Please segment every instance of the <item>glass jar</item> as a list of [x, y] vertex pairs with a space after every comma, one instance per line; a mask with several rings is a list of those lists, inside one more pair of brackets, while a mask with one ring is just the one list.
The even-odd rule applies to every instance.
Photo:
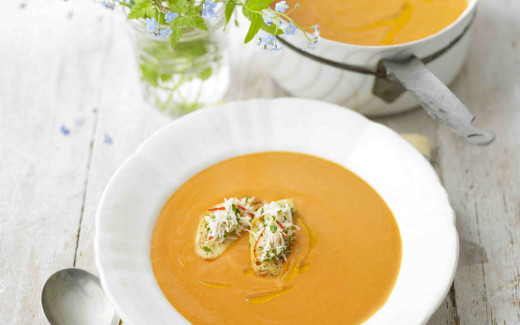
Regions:
[[[132, 31], [140, 74], [144, 98], [147, 102], [161, 110], [176, 116], [183, 115], [199, 108], [219, 101], [227, 91], [230, 81], [230, 70], [227, 51], [227, 33], [223, 32], [224, 20], [224, 13], [220, 11], [218, 16], [208, 23], [208, 32], [195, 29], [184, 31], [182, 37], [176, 45], [172, 48], [170, 38], [162, 40], [152, 38], [146, 28], [145, 20], [131, 21]], [[160, 26], [165, 29], [168, 26]]]

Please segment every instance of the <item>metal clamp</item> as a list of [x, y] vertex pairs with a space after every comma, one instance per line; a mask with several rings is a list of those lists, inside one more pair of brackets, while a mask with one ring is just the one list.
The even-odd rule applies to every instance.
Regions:
[[486, 145], [492, 142], [495, 138], [495, 134], [490, 131], [472, 126], [475, 115], [469, 111], [467, 107], [429, 70], [421, 60], [414, 56], [405, 61], [382, 60], [381, 63], [385, 68], [388, 74], [387, 79], [395, 78], [421, 105], [428, 113], [432, 117], [441, 123], [449, 126], [459, 138], [468, 143], [474, 145]]

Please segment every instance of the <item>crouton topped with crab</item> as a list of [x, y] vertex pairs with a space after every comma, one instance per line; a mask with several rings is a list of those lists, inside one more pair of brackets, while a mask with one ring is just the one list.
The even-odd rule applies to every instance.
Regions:
[[296, 212], [294, 202], [290, 199], [286, 199], [274, 202], [266, 203], [265, 205], [257, 210], [251, 223], [250, 234], [250, 252], [253, 270], [259, 275], [265, 275], [276, 276], [280, 274], [291, 250], [293, 241], [295, 237], [295, 232], [298, 228], [293, 223], [293, 218]]
[[223, 254], [230, 245], [247, 229], [251, 227], [251, 221], [255, 214], [254, 208], [250, 205], [254, 198], [250, 198], [246, 197], [241, 199], [233, 198], [227, 199], [222, 203], [215, 206], [207, 210], [201, 218], [197, 231], [195, 244], [196, 248], [196, 253], [201, 257], [207, 259], [214, 259]]

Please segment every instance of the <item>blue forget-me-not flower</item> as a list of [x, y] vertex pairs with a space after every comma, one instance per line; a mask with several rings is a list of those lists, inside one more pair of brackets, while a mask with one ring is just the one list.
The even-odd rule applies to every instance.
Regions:
[[293, 23], [292, 20], [284, 30], [285, 34], [292, 35], [294, 35], [296, 31], [296, 27]]
[[160, 39], [164, 39], [168, 38], [168, 36], [172, 34], [172, 30], [169, 28], [165, 28], [167, 29], [160, 30], [159, 37]]
[[169, 24], [180, 15], [177, 13], [168, 12], [165, 16], [166, 23]]
[[266, 49], [269, 51], [278, 51], [282, 49], [281, 47], [278, 47], [278, 45], [274, 36], [270, 34], [268, 34], [264, 39], [264, 49]]
[[102, 5], [106, 8], [110, 9], [114, 9], [116, 4], [117, 4], [118, 0], [106, 0], [102, 2]]
[[262, 37], [258, 34], [257, 34], [254, 39], [256, 44], [259, 45], [262, 43]]
[[260, 36], [258, 33], [255, 37], [255, 43], [258, 45], [264, 45], [262, 46], [265, 50], [272, 51], [278, 51], [282, 49], [280, 46], [279, 48], [276, 41], [276, 37], [270, 34], [264, 35], [266, 36]]
[[263, 41], [265, 45], [269, 47], [270, 46], [274, 46], [276, 41], [276, 38], [272, 35], [269, 34], [263, 38]]
[[146, 18], [146, 26], [147, 30], [153, 33], [154, 32], [156, 32], [159, 26], [159, 23], [156, 21], [154, 17], [150, 18]]
[[275, 7], [275, 10], [282, 13], [285, 13], [285, 10], [289, 8], [289, 7], [290, 6], [286, 5], [286, 1], [281, 1], [277, 3]]
[[217, 4], [212, 2], [211, 0], [206, 0], [203, 5], [202, 16], [206, 21], [208, 21], [213, 17], [217, 17], [217, 15], [214, 10], [216, 8]]
[[305, 50], [313, 50], [317, 48], [319, 44], [320, 38], [320, 36], [319, 25], [315, 25], [314, 28], [313, 38], [307, 42], [306, 46], [302, 49]]
[[305, 50], [313, 50], [317, 48], [318, 42], [317, 43], [314, 39], [312, 40], [307, 42], [306, 46], [302, 49]]
[[269, 13], [264, 13], [263, 15], [264, 23], [269, 26], [271, 26], [271, 23], [272, 25], [274, 15], [272, 13], [268, 12]]

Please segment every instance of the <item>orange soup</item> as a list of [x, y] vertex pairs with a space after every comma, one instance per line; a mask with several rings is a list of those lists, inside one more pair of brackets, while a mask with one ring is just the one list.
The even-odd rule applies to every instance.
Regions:
[[[345, 168], [329, 161], [308, 155], [282, 152], [267, 152], [236, 157], [216, 164], [197, 174], [176, 190], [161, 211], [154, 229], [151, 245], [151, 260], [155, 277], [166, 298], [192, 324], [359, 324], [366, 320], [383, 305], [391, 293], [400, 269], [402, 246], [399, 230], [392, 213], [382, 199], [367, 183]], [[196, 255], [194, 242], [200, 217], [209, 208], [230, 197], [254, 196], [258, 199], [271, 201], [292, 197], [296, 207], [296, 232], [293, 246], [281, 276], [258, 276], [252, 271], [248, 244], [249, 235], [246, 231], [216, 260], [205, 260]]]
[[316, 24], [320, 24], [321, 36], [324, 38], [345, 43], [361, 45], [386, 45], [399, 44], [418, 40], [437, 33], [455, 21], [464, 11], [468, 5], [468, 0], [345, 0], [341, 1], [333, 0], [286, 0], [292, 9], [297, 2], [301, 6], [291, 13], [292, 19], [303, 27], [308, 27]]

